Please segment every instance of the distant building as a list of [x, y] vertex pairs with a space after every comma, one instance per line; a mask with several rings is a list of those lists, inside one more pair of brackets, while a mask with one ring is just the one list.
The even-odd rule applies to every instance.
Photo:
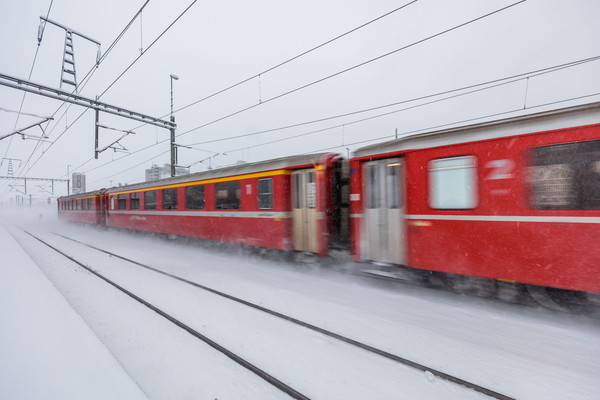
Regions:
[[75, 171], [72, 175], [72, 190], [73, 194], [85, 193], [86, 191], [86, 178], [85, 174], [76, 172]]
[[[163, 168], [155, 164], [154, 163], [151, 168], [145, 170], [145, 181], [148, 182], [170, 177], [171, 175], [171, 168], [170, 164], [164, 164]], [[175, 167], [175, 176], [186, 175], [190, 173], [189, 168], [179, 167]]]

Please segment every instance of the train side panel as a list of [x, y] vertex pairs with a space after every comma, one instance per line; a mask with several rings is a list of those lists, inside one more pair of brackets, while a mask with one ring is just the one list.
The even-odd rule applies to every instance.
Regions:
[[[358, 236], [367, 232], [362, 224], [367, 193], [362, 178], [361, 166], [371, 159], [401, 157], [405, 166], [406, 215], [404, 221], [407, 234], [406, 242], [398, 244], [407, 248], [407, 265], [415, 268], [583, 291], [600, 292], [600, 175], [600, 125], [592, 125], [531, 134], [375, 155], [353, 161], [353, 193], [357, 201], [353, 202], [353, 252], [357, 260], [368, 259], [362, 251], [366, 238]], [[587, 204], [574, 205], [584, 191]]]
[[[567, 206], [548, 207], [540, 197], [554, 197], [554, 202], [561, 202], [560, 196], [570, 196], [560, 192], [565, 190], [563, 178], [548, 178], [555, 180], [540, 188], [541, 174], [561, 174], [553, 170], [557, 164], [542, 166], [536, 177], [534, 154], [539, 148], [560, 151], [561, 146], [593, 141], [600, 143], [600, 126], [590, 126], [496, 140], [417, 151], [408, 156], [409, 174], [409, 214], [407, 218], [409, 257], [409, 265], [419, 268], [567, 289], [600, 292], [600, 247], [597, 242], [600, 235], [600, 214], [597, 201], [594, 209], [543, 209], [548, 208], [567, 208]], [[453, 157], [474, 157], [476, 171], [473, 185], [477, 204], [472, 209], [442, 210], [431, 205], [432, 177], [431, 163], [435, 160]], [[589, 165], [582, 168], [596, 171], [594, 189], [598, 191], [600, 182], [600, 147]], [[572, 187], [573, 195], [578, 196], [581, 189]]]

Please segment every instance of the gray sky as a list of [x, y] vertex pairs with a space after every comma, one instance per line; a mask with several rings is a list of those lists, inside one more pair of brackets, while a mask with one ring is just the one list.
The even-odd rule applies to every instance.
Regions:
[[[295, 89], [452, 28], [518, 1], [421, 0], [285, 65], [211, 99], [176, 112], [178, 143], [195, 147], [179, 149], [179, 165], [189, 165], [212, 156], [213, 167], [309, 152], [331, 151], [346, 154], [362, 146], [393, 138], [396, 128], [399, 134], [511, 111], [525, 113], [600, 100], [600, 95], [547, 106], [540, 105], [600, 92], [599, 60], [464, 96], [359, 122], [355, 121], [442, 98], [437, 97], [259, 135], [207, 143], [212, 141], [373, 108], [593, 57], [600, 56], [599, 2], [595, 0], [528, 0], [513, 7], [277, 99], [269, 100]], [[79, 94], [91, 98], [102, 94], [140, 54], [140, 48], [147, 51], [99, 100], [156, 117], [167, 117], [170, 107], [170, 73], [180, 77], [174, 84], [175, 110], [253, 76], [411, 1], [310, 0], [292, 1], [273, 0], [213, 2], [198, 1], [150, 48], [151, 43], [193, 2], [189, 0], [149, 1], [143, 12], [96, 70]], [[14, 138], [0, 140], [0, 156], [23, 160], [12, 162], [15, 176], [65, 178], [67, 170], [87, 173], [87, 190], [143, 180], [146, 167], [169, 162], [169, 131], [101, 113], [100, 123], [118, 129], [138, 129], [120, 142], [130, 153], [105, 151], [94, 161], [94, 112], [74, 105], [68, 109], [58, 101], [27, 93], [21, 111], [37, 116], [17, 115], [24, 92], [0, 85], [0, 136], [39, 121], [41, 116], [54, 116], [54, 120], [44, 126], [52, 144]], [[38, 49], [37, 36], [40, 15], [47, 15], [51, 0], [2, 1], [0, 17], [0, 73], [27, 79], [37, 50], [31, 81], [58, 88], [64, 45], [64, 31], [48, 24]], [[104, 53], [146, 1], [93, 1], [53, 0], [48, 18], [100, 41]], [[79, 82], [94, 65], [97, 46], [76, 36], [74, 42], [77, 75]], [[100, 148], [119, 138], [122, 132], [100, 129]], [[0, 201], [16, 196], [5, 181], [0, 181]], [[43, 199], [48, 194], [31, 183], [27, 193]], [[252, 109], [202, 128], [196, 128], [253, 105]], [[207, 161], [192, 166], [193, 172], [207, 169]], [[55, 195], [66, 194], [65, 185], [56, 185]], [[1, 163], [0, 175], [7, 175], [8, 162]], [[28, 130], [31, 135], [41, 135], [40, 128]]]

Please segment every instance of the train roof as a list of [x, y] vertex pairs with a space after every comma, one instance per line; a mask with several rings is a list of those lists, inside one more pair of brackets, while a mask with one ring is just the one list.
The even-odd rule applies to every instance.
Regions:
[[99, 190], [91, 191], [83, 193], [77, 193], [66, 196], [62, 196], [57, 199], [61, 200], [65, 200], [81, 198], [90, 197], [98, 195], [104, 192], [107, 189], [101, 189]]
[[105, 191], [110, 193], [141, 189], [158, 186], [163, 186], [181, 183], [234, 176], [281, 169], [288, 169], [311, 165], [316, 165], [322, 161], [325, 156], [333, 156], [333, 153], [316, 153], [312, 154], [297, 155], [257, 162], [231, 166], [174, 177], [166, 178], [158, 180], [110, 188]]
[[427, 148], [476, 141], [547, 131], [572, 127], [596, 124], [600, 123], [600, 102], [595, 102], [582, 105], [547, 111], [476, 124], [408, 135], [394, 140], [360, 148], [354, 152], [354, 157], [366, 157], [386, 153]]

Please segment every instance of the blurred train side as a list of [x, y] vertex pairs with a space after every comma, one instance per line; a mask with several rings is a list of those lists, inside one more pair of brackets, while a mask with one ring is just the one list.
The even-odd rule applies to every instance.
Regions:
[[105, 189], [100, 191], [59, 198], [58, 206], [59, 218], [111, 227], [168, 234], [275, 249], [305, 251], [325, 256], [333, 241], [349, 234], [341, 232], [339, 210], [332, 203], [332, 188], [341, 165], [340, 156], [329, 153], [286, 157], [257, 163], [245, 164], [156, 181]]
[[418, 135], [359, 149], [351, 163], [352, 178], [351, 185], [352, 251], [356, 260], [405, 265], [416, 269], [580, 291], [600, 292], [600, 103]]
[[208, 239], [276, 249], [309, 252], [325, 257], [333, 249], [349, 249], [355, 261], [388, 266], [400, 265], [420, 272], [435, 271], [461, 277], [487, 278], [491, 282], [508, 282], [600, 294], [600, 102], [585, 105], [457, 128], [419, 134], [359, 149], [349, 162], [338, 155], [329, 153], [288, 157], [59, 198], [58, 211], [61, 218], [78, 222]]

